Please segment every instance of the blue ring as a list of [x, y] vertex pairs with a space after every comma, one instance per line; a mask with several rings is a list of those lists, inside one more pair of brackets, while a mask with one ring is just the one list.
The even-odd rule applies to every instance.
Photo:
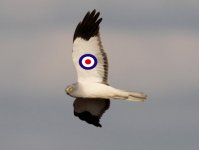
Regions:
[[[81, 56], [79, 60], [79, 64], [82, 68], [86, 70], [90, 70], [96, 67], [97, 63], [97, 59], [94, 55], [90, 54], [85, 54]], [[90, 67], [85, 67], [82, 63], [83, 58], [88, 57], [88, 56], [93, 58], [94, 60], [94, 64]]]

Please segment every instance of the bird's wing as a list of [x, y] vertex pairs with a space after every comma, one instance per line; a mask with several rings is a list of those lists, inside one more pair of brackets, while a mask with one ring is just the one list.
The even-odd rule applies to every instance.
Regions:
[[110, 105], [110, 101], [109, 99], [105, 99], [89, 98], [76, 98], [73, 105], [74, 107], [74, 115], [78, 117], [82, 120], [88, 122], [86, 123], [92, 124], [98, 127], [101, 127], [100, 120], [100, 119], [104, 112], [108, 109]]
[[106, 53], [103, 48], [102, 45], [99, 33], [99, 25], [103, 18], [99, 18], [100, 13], [94, 10], [90, 13], [89, 11], [85, 16], [84, 18], [77, 26], [74, 34], [73, 41], [73, 51], [72, 56], [75, 67], [77, 72], [78, 80], [80, 82], [87, 82], [87, 81], [107, 84], [108, 68], [108, 61]]

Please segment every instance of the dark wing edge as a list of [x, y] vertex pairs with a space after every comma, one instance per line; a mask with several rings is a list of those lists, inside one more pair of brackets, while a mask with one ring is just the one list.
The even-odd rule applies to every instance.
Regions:
[[91, 37], [97, 36], [99, 32], [99, 24], [101, 23], [102, 19], [103, 18], [99, 18], [100, 12], [96, 12], [95, 8], [91, 13], [89, 12], [87, 12], [87, 13], [82, 21], [80, 22], [79, 23], [76, 28], [75, 31], [73, 39], [73, 43], [74, 41], [77, 37], [80, 37], [88, 41]]
[[[110, 100], [108, 99], [90, 99], [91, 101], [96, 100], [102, 101], [103, 100], [105, 101], [105, 105], [103, 109], [101, 110], [99, 115], [95, 115], [91, 113], [93, 112], [85, 111], [79, 112], [79, 113], [75, 111], [75, 109], [74, 110], [74, 115], [77, 117], [79, 117], [79, 119], [88, 123], [89, 124], [91, 124], [97, 127], [102, 127], [102, 125], [100, 123], [100, 119], [106, 110], [108, 110], [110, 106]], [[76, 98], [76, 100], [79, 100], [84, 101], [84, 98]], [[74, 105], [75, 108], [75, 106], [75, 101], [73, 105]]]
[[100, 36], [100, 34], [98, 34], [99, 40], [100, 51], [103, 59], [103, 65], [104, 71], [103, 80], [103, 84], [107, 84], [108, 85], [107, 81], [108, 83], [108, 65], [109, 67], [108, 58], [106, 52], [104, 51]]

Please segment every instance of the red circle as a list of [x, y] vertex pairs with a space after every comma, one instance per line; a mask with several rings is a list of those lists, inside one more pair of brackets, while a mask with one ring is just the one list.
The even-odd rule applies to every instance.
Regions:
[[85, 62], [86, 64], [90, 64], [91, 62], [91, 60], [90, 59], [86, 59]]

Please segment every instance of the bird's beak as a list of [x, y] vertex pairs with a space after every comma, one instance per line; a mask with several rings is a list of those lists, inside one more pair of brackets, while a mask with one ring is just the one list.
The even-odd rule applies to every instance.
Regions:
[[65, 91], [68, 96], [69, 94], [69, 88], [66, 88]]

